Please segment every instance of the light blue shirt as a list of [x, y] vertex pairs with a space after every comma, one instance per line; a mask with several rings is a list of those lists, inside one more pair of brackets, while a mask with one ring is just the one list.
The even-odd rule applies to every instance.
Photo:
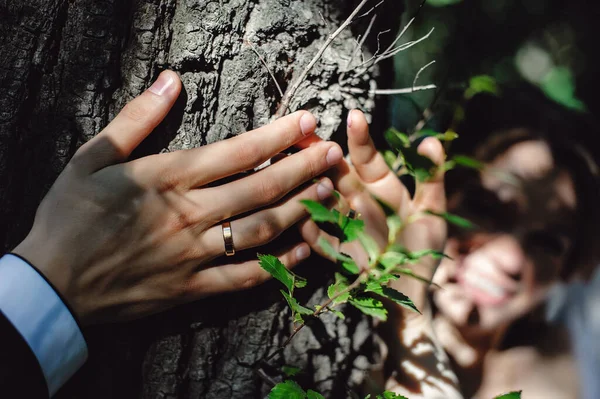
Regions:
[[56, 292], [40, 274], [26, 262], [17, 256], [8, 254], [0, 258], [0, 310], [19, 332], [25, 340], [37, 358], [42, 370], [51, 396], [83, 365], [87, 358], [87, 346], [81, 331], [72, 314]]
[[563, 323], [567, 326], [571, 337], [574, 352], [578, 363], [581, 382], [581, 399], [600, 399], [600, 381], [598, 377], [600, 370], [600, 312], [598, 308], [600, 304], [600, 266], [589, 283], [578, 281], [555, 287], [550, 296], [547, 309], [547, 317], [552, 321]]

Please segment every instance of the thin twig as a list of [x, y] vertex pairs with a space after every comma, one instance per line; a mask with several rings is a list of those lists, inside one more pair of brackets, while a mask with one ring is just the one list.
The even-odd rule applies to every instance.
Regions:
[[363, 94], [367, 93], [371, 95], [391, 95], [408, 94], [419, 91], [430, 90], [438, 87], [434, 84], [428, 84], [430, 85], [418, 86], [414, 86], [409, 88], [393, 89], [381, 89], [367, 90], [359, 88], [341, 88], [341, 90], [348, 93], [357, 94]]
[[[364, 44], [371, 31], [375, 21], [378, 15], [374, 15], [371, 19], [369, 24], [363, 36], [359, 36], [359, 40], [357, 41], [357, 45], [352, 54], [348, 62], [344, 71], [340, 75], [339, 80], [340, 84], [345, 83], [345, 79], [346, 73], [350, 71], [351, 65], [356, 55], [359, 51], [361, 55], [361, 62], [364, 62], [364, 56], [362, 50]], [[378, 48], [379, 52], [379, 35], [382, 33], [379, 33], [377, 38]]]
[[399, 46], [392, 50], [384, 53], [378, 58], [374, 64], [376, 64], [384, 60], [394, 56], [400, 52], [404, 51], [413, 46], [427, 39], [432, 34], [436, 27], [433, 27], [426, 35], [416, 40], [408, 42]]
[[363, 18], [369, 15], [377, 8], [382, 4], [386, 1], [385, 0], [381, 0], [381, 1], [369, 10], [363, 14], [359, 16], [356, 17], [355, 21], [359, 19]]
[[252, 42], [248, 40], [246, 40], [246, 42], [254, 52], [262, 63], [266, 69], [273, 81], [282, 99], [284, 95], [282, 90], [275, 77], [265, 60], [256, 49]]
[[336, 31], [329, 35], [326, 41], [306, 67], [304, 69], [299, 77], [287, 91], [284, 96], [280, 106], [276, 114], [277, 118], [284, 116], [294, 95], [299, 87], [304, 81], [314, 66], [329, 46], [335, 39], [353, 20], [355, 16], [356, 16], [369, 0], [362, 0], [360, 4], [355, 9]]
[[421, 73], [427, 68], [436, 62], [434, 59], [433, 61], [432, 61], [421, 68], [419, 70], [416, 74], [415, 77], [413, 81], [413, 90], [416, 86], [416, 83]]
[[[359, 287], [359, 286], [363, 281], [364, 277], [368, 276], [368, 271], [363, 270], [357, 277], [356, 280], [347, 287], [334, 295], [322, 304], [321, 304], [319, 308], [313, 312], [312, 317], [318, 317], [323, 311], [328, 309], [333, 302], [339, 297]], [[295, 327], [291, 335], [281, 344], [279, 348], [262, 360], [262, 362], [266, 362], [282, 351], [291, 341], [304, 327], [307, 324], [303, 323]]]

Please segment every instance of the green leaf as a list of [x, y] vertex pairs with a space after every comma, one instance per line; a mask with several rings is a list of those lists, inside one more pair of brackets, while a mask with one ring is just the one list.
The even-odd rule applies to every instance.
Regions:
[[324, 396], [317, 392], [309, 389], [307, 392], [307, 399], [325, 399]]
[[300, 368], [294, 366], [290, 366], [284, 365], [282, 368], [283, 373], [289, 377], [292, 377], [298, 374], [302, 371]]
[[393, 151], [389, 150], [382, 151], [382, 155], [386, 163], [391, 170], [394, 170], [394, 167], [397, 160], [397, 156]]
[[370, 297], [365, 296], [361, 297], [355, 297], [350, 299], [349, 303], [364, 313], [368, 315], [379, 319], [383, 321], [387, 321], [387, 311], [384, 307], [382, 302], [380, 300]]
[[366, 285], [365, 292], [371, 292], [389, 299], [402, 306], [417, 312], [420, 313], [414, 304], [411, 299], [402, 293], [390, 287], [385, 286], [380, 283], [373, 281], [369, 281]]
[[394, 272], [397, 273], [408, 276], [415, 279], [420, 281], [429, 285], [432, 285], [438, 288], [442, 288], [437, 284], [435, 283], [431, 280], [413, 273], [415, 272], [411, 269], [406, 268], [403, 268], [399, 269], [395, 269]]
[[403, 224], [402, 219], [396, 214], [386, 217], [386, 221], [388, 229], [388, 242], [395, 242], [399, 232], [402, 228]]
[[351, 219], [345, 216], [342, 216], [339, 226], [341, 227], [344, 235], [342, 242], [348, 242], [356, 240], [358, 238], [359, 234], [363, 232], [364, 228], [364, 221], [359, 219]]
[[328, 256], [337, 260], [341, 263], [342, 267], [350, 273], [353, 274], [358, 274], [360, 271], [359, 267], [351, 257], [345, 254], [339, 252], [335, 250], [331, 244], [324, 237], [319, 237], [318, 244], [321, 248]]
[[307, 210], [310, 214], [312, 219], [317, 222], [328, 222], [337, 223], [337, 217], [336, 213], [337, 211], [329, 209], [320, 203], [312, 200], [301, 200], [300, 202], [305, 206]]
[[459, 136], [456, 132], [451, 130], [448, 130], [444, 133], [440, 133], [435, 135], [435, 136], [438, 140], [443, 141], [449, 142], [454, 140], [458, 138]]
[[273, 387], [269, 394], [268, 399], [306, 399], [306, 392], [295, 382], [290, 380], [286, 380], [285, 382], [279, 383]]
[[361, 232], [358, 236], [360, 242], [363, 247], [367, 253], [369, 257], [370, 263], [377, 259], [380, 253], [380, 248], [376, 241], [370, 236], [366, 234]]
[[514, 391], [497, 397], [494, 399], [521, 399], [521, 395], [522, 391]]
[[540, 85], [546, 96], [564, 106], [568, 108], [580, 111], [585, 111], [586, 107], [584, 103], [579, 100], [575, 95], [575, 79], [570, 69], [562, 66], [556, 66], [549, 71], [544, 77]]
[[495, 95], [499, 94], [498, 86], [495, 79], [493, 77], [486, 75], [473, 76], [469, 81], [469, 88], [465, 92], [465, 98], [469, 99], [477, 94], [482, 93], [489, 93]]
[[413, 252], [409, 252], [408, 255], [409, 259], [414, 263], [414, 261], [417, 261], [426, 256], [430, 256], [434, 259], [438, 260], [443, 258], [452, 259], [447, 255], [440, 251], [435, 250], [431, 249], [427, 249], [425, 250], [417, 251]]
[[462, 228], [469, 229], [473, 229], [477, 226], [468, 220], [457, 215], [446, 212], [441, 213], [432, 211], [431, 210], [427, 210], [423, 213], [427, 214], [440, 217], [447, 221], [447, 222]]
[[401, 149], [401, 153], [406, 167], [410, 174], [414, 176], [419, 182], [425, 181], [432, 177], [434, 174], [436, 167], [435, 163], [433, 161], [417, 152], [417, 146], [415, 142], [410, 148]]
[[355, 275], [360, 273], [360, 269], [356, 263], [356, 262], [352, 260], [353, 261], [348, 262], [346, 261], [341, 263], [342, 267], [349, 273]]
[[292, 292], [294, 287], [294, 275], [290, 271], [286, 269], [285, 265], [276, 257], [272, 255], [266, 255], [258, 254], [259, 261], [259, 265], [266, 271], [271, 274], [274, 278], [278, 280], [288, 288], [288, 291]]
[[410, 140], [408, 136], [404, 133], [400, 132], [394, 128], [389, 128], [384, 134], [385, 139], [392, 148], [397, 149], [405, 148], [410, 146]]
[[335, 297], [337, 298], [331, 304], [335, 305], [346, 302], [350, 297], [350, 293], [348, 292], [342, 294], [337, 297], [335, 296], [343, 291], [348, 288], [349, 284], [348, 280], [344, 276], [339, 273], [335, 273], [335, 283], [328, 287], [328, 297], [331, 299]]
[[433, 7], [443, 7], [453, 5], [462, 2], [462, 0], [427, 0], [427, 4]]
[[303, 306], [299, 304], [297, 300], [288, 293], [281, 289], [280, 291], [286, 300], [292, 311], [294, 318], [294, 323], [303, 323], [304, 321], [303, 316], [312, 315], [313, 311], [310, 309]]
[[471, 157], [466, 156], [462, 155], [457, 155], [452, 158], [453, 162], [457, 165], [474, 169], [480, 170], [484, 169], [485, 165], [481, 162]]
[[378, 394], [377, 399], [409, 399], [404, 396], [388, 391], [386, 391], [379, 395]]
[[297, 288], [302, 288], [306, 286], [307, 285], [307, 281], [306, 279], [295, 274], [291, 272], [289, 272], [293, 275], [294, 279], [294, 286]]
[[410, 258], [406, 254], [401, 252], [390, 251], [385, 253], [380, 256], [379, 261], [384, 267], [386, 272], [390, 272], [399, 266], [404, 264], [409, 263]]
[[332, 313], [339, 318], [343, 320], [345, 319], [345, 316], [341, 311], [331, 308], [328, 307], [327, 310]]

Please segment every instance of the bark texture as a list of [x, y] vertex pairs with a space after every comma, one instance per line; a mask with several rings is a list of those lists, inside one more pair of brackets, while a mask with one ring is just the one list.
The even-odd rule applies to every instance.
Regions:
[[[211, 143], [267, 123], [277, 108], [280, 97], [267, 70], [251, 47], [261, 54], [284, 91], [315, 54], [328, 35], [347, 17], [356, 3], [352, 1], [338, 0], [0, 0], [0, 242], [7, 251], [27, 235], [38, 203], [78, 147], [101, 130], [125, 103], [143, 91], [164, 68], [177, 70], [186, 88], [170, 116], [138, 150], [136, 156], [161, 151], [172, 151]], [[288, 336], [292, 325], [275, 283], [269, 283], [259, 289], [191, 304], [138, 322], [115, 326], [99, 326], [86, 331], [90, 350], [89, 362], [59, 394], [58, 398], [239, 398], [264, 397], [271, 387], [268, 381], [281, 381], [280, 365], [290, 364], [306, 370], [298, 379], [306, 388], [315, 387], [331, 398], [348, 397], [347, 389], [357, 386], [377, 353], [370, 332], [371, 320], [349, 311], [345, 322], [327, 316], [302, 331], [288, 348], [263, 369], [266, 378], [256, 374], [254, 365]], [[340, 131], [346, 108], [359, 107], [371, 114], [376, 103], [369, 97], [351, 97], [341, 91], [337, 79], [356, 47], [355, 32], [347, 30], [340, 35], [304, 82], [291, 104], [291, 109], [311, 109], [320, 119], [319, 135], [328, 138]], [[310, 276], [304, 299], [314, 304], [321, 302], [331, 269], [314, 258], [298, 272]], [[367, 74], [352, 84], [365, 88], [376, 86], [375, 76]], [[398, 5], [391, 5], [388, 16], [399, 20]]]

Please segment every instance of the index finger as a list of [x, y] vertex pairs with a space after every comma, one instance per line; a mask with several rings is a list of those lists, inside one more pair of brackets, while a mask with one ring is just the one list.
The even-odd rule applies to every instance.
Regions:
[[121, 162], [127, 159], [135, 148], [153, 131], [166, 116], [174, 104], [181, 90], [181, 82], [177, 74], [172, 71], [164, 71], [159, 76], [155, 83], [141, 95], [129, 102], [113, 120], [96, 136], [81, 147], [74, 156], [72, 161], [90, 172], [94, 172], [105, 167]]
[[177, 185], [186, 189], [202, 186], [220, 179], [257, 167], [274, 156], [314, 133], [316, 126], [316, 119], [308, 111], [299, 111], [277, 120], [272, 123], [229, 139], [198, 148], [174, 152], [138, 160], [140, 173], [145, 174], [146, 178], [156, 180], [165, 179], [168, 184], [177, 183]]

